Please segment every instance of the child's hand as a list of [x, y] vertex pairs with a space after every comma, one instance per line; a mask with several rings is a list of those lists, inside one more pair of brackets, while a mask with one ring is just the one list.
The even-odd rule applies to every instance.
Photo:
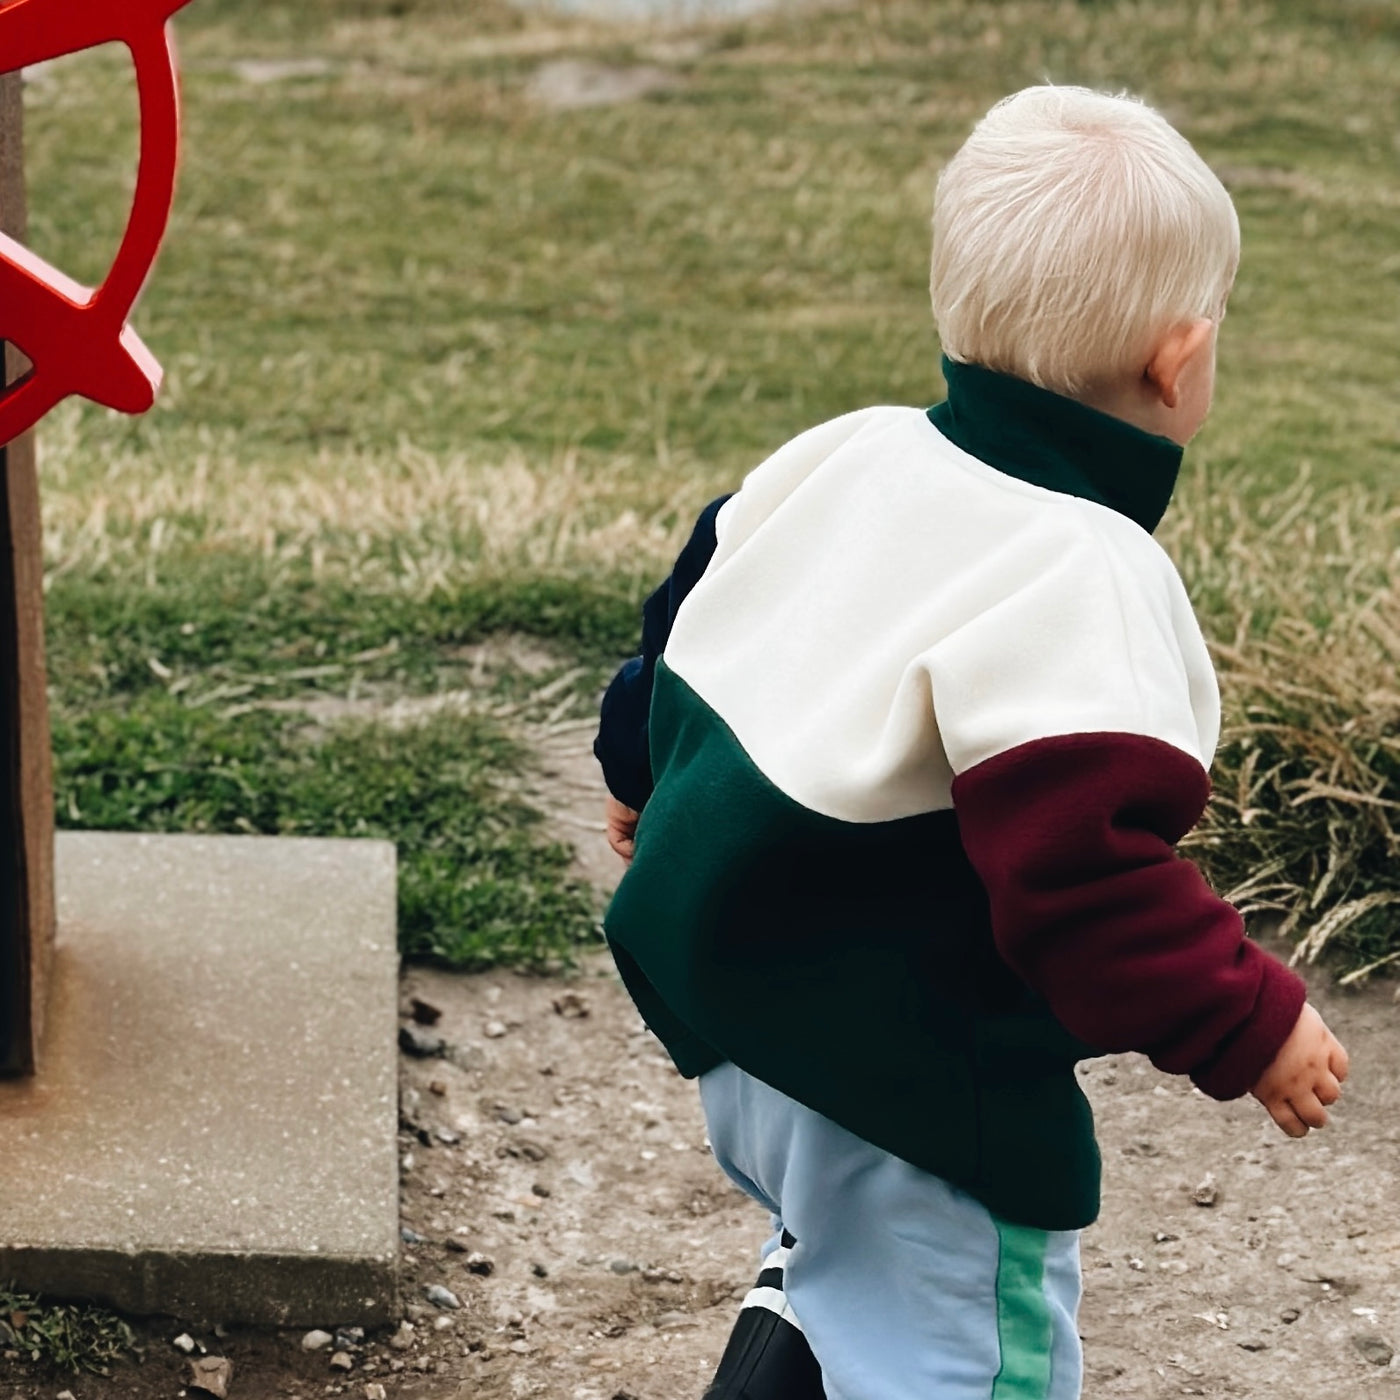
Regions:
[[631, 863], [635, 848], [635, 833], [639, 817], [639, 813], [628, 807], [610, 794], [605, 801], [605, 822], [607, 839], [610, 846], [622, 859], [626, 865]]
[[1311, 1128], [1323, 1128], [1329, 1119], [1324, 1107], [1337, 1101], [1348, 1072], [1348, 1055], [1311, 1005], [1305, 1005], [1290, 1035], [1251, 1092], [1264, 1105], [1280, 1128], [1291, 1137], [1303, 1138]]

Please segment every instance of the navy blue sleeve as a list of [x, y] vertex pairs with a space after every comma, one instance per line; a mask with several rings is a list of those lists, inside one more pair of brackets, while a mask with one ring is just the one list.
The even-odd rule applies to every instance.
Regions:
[[593, 746], [611, 794], [631, 809], [640, 812], [652, 792], [653, 782], [649, 752], [648, 722], [656, 662], [663, 651], [682, 602], [706, 570], [717, 546], [716, 521], [720, 509], [731, 496], [722, 496], [706, 506], [668, 579], [644, 602], [641, 653], [624, 664], [607, 689], [602, 700], [600, 730]]

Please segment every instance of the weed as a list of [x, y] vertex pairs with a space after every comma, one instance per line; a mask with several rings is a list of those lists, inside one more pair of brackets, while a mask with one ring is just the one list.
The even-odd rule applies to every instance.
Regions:
[[110, 1373], [110, 1364], [133, 1351], [137, 1339], [128, 1324], [110, 1311], [88, 1304], [66, 1304], [47, 1302], [38, 1297], [0, 1285], [0, 1348], [10, 1347], [31, 1362], [70, 1372], [89, 1372], [106, 1376]]

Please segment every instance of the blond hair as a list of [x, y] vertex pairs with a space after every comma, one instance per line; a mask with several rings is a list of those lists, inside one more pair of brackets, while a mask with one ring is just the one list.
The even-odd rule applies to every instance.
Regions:
[[1188, 320], [1222, 317], [1239, 258], [1239, 222], [1227, 191], [1187, 141], [1157, 112], [1130, 96], [1048, 85], [1025, 89], [995, 105], [940, 174], [935, 200], [931, 293], [943, 350], [954, 360], [978, 363], [1073, 397], [1145, 366], [1161, 334]]

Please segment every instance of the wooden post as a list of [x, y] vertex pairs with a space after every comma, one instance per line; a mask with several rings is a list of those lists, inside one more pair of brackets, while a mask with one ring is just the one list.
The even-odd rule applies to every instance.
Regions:
[[[32, 433], [0, 448], [0, 710], [0, 1075], [27, 1074], [35, 1068], [54, 938], [55, 912], [53, 878], [54, 819], [43, 627], [42, 541], [37, 477]], [[21, 240], [25, 237], [21, 75], [0, 76], [0, 230]], [[5, 346], [5, 379], [11, 383], [21, 367], [12, 349]]]

